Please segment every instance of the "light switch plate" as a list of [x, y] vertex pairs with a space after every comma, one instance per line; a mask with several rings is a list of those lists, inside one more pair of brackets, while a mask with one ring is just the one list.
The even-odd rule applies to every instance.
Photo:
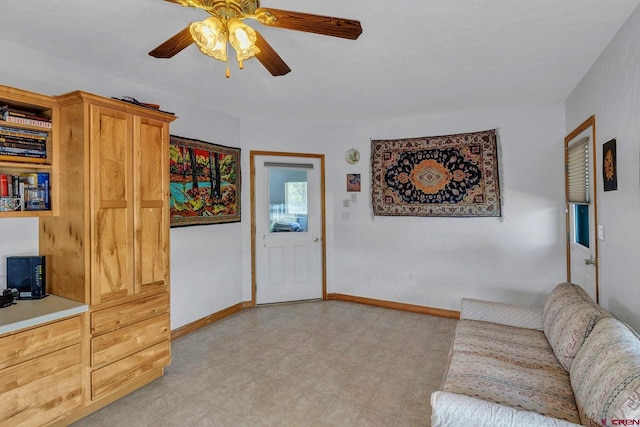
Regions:
[[597, 230], [598, 240], [604, 241], [605, 239], [605, 227], [602, 225], [598, 225]]

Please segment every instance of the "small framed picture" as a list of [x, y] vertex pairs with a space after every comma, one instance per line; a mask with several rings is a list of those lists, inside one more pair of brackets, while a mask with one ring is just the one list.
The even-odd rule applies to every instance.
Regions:
[[361, 190], [361, 175], [359, 174], [347, 174], [347, 191], [350, 192], [360, 192]]
[[603, 144], [603, 177], [604, 191], [608, 191], [617, 190], [617, 163], [616, 142], [615, 138]]

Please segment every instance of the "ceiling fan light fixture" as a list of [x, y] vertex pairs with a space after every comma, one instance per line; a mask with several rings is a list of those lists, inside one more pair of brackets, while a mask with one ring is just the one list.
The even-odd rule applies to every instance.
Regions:
[[255, 45], [257, 38], [255, 30], [238, 19], [230, 19], [227, 23], [229, 35], [229, 41], [236, 52], [236, 58], [239, 64], [240, 68], [243, 68], [243, 61], [253, 57], [260, 53], [260, 49]]
[[227, 61], [227, 54], [226, 50], [228, 37], [228, 31], [226, 25], [219, 19], [212, 16], [203, 21], [192, 23], [189, 28], [193, 39], [203, 53], [216, 59], [223, 61]]
[[208, 13], [212, 16], [204, 21], [192, 23], [149, 52], [150, 56], [157, 58], [170, 58], [185, 49], [193, 43], [197, 44], [202, 53], [226, 63], [229, 78], [227, 48], [229, 42], [236, 52], [236, 57], [241, 69], [244, 60], [254, 57], [274, 76], [282, 76], [292, 71], [260, 33], [243, 23], [243, 19], [253, 19], [266, 26], [355, 40], [362, 34], [362, 27], [359, 21], [348, 19], [284, 10], [260, 7], [260, 0], [167, 0], [165, 1], [188, 7], [198, 8]]

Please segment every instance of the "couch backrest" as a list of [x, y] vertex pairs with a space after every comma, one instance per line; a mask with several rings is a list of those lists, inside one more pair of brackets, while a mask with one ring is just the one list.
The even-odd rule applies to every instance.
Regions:
[[596, 304], [580, 286], [569, 283], [561, 283], [555, 287], [547, 299], [543, 311], [543, 322], [544, 332], [557, 358], [564, 368], [569, 371], [576, 355], [598, 321], [605, 317], [610, 317], [609, 313]]
[[633, 420], [640, 423], [640, 339], [626, 325], [614, 318], [607, 318], [599, 321], [574, 359], [570, 372], [570, 377], [582, 423], [587, 426], [614, 425], [622, 420]]

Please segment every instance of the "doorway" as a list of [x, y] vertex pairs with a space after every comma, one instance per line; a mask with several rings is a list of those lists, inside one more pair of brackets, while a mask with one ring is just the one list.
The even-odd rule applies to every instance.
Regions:
[[598, 277], [598, 239], [597, 210], [596, 147], [595, 141], [596, 135], [596, 129], [595, 116], [591, 116], [565, 138], [565, 166], [566, 210], [566, 233], [567, 281], [579, 284], [597, 303], [599, 298]]
[[254, 305], [326, 298], [326, 273], [324, 155], [253, 151], [250, 154], [251, 185], [252, 301]]

